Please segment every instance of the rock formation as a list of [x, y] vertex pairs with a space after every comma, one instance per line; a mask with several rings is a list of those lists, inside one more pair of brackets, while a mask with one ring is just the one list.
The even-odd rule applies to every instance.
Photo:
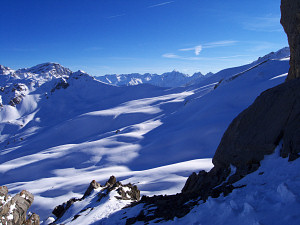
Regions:
[[[53, 224], [59, 220], [67, 211], [71, 206], [77, 202], [85, 200], [88, 197], [92, 194], [94, 190], [98, 189], [96, 198], [97, 196], [96, 202], [100, 203], [103, 198], [109, 195], [112, 191], [116, 191], [116, 195], [114, 196], [116, 199], [123, 200], [139, 201], [140, 199], [140, 192], [136, 186], [129, 183], [124, 185], [120, 182], [116, 180], [115, 176], [111, 176], [104, 186], [101, 185], [94, 180], [92, 181], [87, 189], [84, 194], [82, 198], [73, 198], [66, 202], [60, 205], [56, 206], [54, 210], [52, 212], [56, 217], [57, 218]], [[80, 215], [80, 211], [76, 216], [75, 214], [73, 220], [77, 219]], [[88, 209], [86, 208], [82, 210], [81, 209], [81, 213]]]
[[31, 215], [27, 221], [26, 218], [27, 211], [33, 202], [34, 198], [32, 194], [27, 191], [24, 190], [18, 194], [17, 194], [13, 197], [12, 198], [9, 194], [8, 196], [8, 190], [6, 186], [0, 186], [0, 220], [1, 224], [12, 225], [19, 225], [23, 224], [30, 225], [38, 225], [39, 223], [39, 216], [36, 214], [31, 214]]
[[296, 78], [300, 78], [300, 1], [298, 0], [282, 0], [281, 3], [281, 23], [284, 29], [287, 34], [290, 48], [290, 68], [287, 80], [290, 80]]

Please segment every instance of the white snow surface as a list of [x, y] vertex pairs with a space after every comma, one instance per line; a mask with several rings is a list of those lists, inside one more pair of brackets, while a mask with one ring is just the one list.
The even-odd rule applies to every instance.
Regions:
[[[256, 171], [247, 176], [233, 185], [240, 188], [233, 189], [233, 192], [226, 196], [221, 195], [220, 197], [216, 198], [209, 197], [205, 203], [201, 199], [198, 205], [193, 208], [187, 215], [181, 218], [175, 218], [173, 220], [156, 223], [156, 220], [148, 222], [151, 224], [186, 224], [221, 225], [225, 224], [236, 225], [256, 225], [269, 224], [280, 225], [284, 224], [295, 225], [300, 224], [300, 178], [299, 174], [300, 168], [300, 159], [290, 162], [286, 159], [279, 157], [279, 147], [274, 154], [265, 157], [261, 163], [261, 167]], [[137, 216], [141, 209], [141, 206], [138, 207], [128, 208], [111, 215], [108, 219], [104, 218], [96, 223], [90, 223], [104, 225], [109, 224], [113, 224], [117, 225], [126, 223], [126, 218]], [[144, 224], [142, 221], [135, 224]]]
[[[251, 104], [260, 93], [283, 82], [289, 67], [289, 60], [270, 59], [254, 68], [255, 62], [253, 64], [221, 71], [194, 85], [169, 89], [147, 85], [120, 87], [108, 85], [98, 81], [81, 71], [73, 73], [59, 65], [42, 64], [38, 68], [18, 70], [18, 76], [6, 75], [0, 76], [2, 86], [22, 83], [28, 86], [21, 102], [15, 106], [4, 104], [0, 109], [0, 185], [7, 185], [12, 195], [25, 189], [34, 194], [35, 198], [31, 210], [39, 214], [42, 220], [46, 220], [54, 207], [74, 197], [81, 197], [91, 181], [95, 180], [103, 184], [112, 174], [123, 183], [131, 182], [137, 185], [143, 195], [174, 194], [180, 192], [187, 178], [193, 171], [210, 170], [212, 166], [211, 160], [224, 132], [232, 120], [244, 109]], [[220, 79], [227, 79], [241, 72], [238, 77], [220, 85], [213, 89]], [[2, 99], [8, 98], [4, 92], [0, 92]], [[66, 82], [69, 86], [64, 88], [59, 85]], [[283, 59], [289, 55], [282, 55]], [[36, 71], [43, 71], [39, 75]]]

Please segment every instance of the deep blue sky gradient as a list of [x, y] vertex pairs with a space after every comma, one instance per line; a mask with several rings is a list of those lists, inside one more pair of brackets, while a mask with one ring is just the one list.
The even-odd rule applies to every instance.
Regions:
[[[254, 0], [250, 1], [230, 0], [130, 0], [0, 0], [0, 64], [17, 69], [23, 67], [28, 67], [45, 62], [57, 62], [73, 70], [81, 69], [93, 75], [103, 75], [109, 73], [124, 73], [139, 72], [161, 73], [175, 69], [190, 74], [197, 71], [205, 73], [211, 71], [216, 72], [221, 69], [244, 64], [254, 60], [258, 57], [288, 45], [286, 36], [279, 22], [280, 18], [280, 0]], [[194, 46], [202, 46], [200, 53], [195, 55]]]

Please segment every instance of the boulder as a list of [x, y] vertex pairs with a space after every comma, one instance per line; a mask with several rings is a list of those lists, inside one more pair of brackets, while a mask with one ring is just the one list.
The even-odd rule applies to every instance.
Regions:
[[90, 194], [93, 190], [98, 188], [102, 186], [94, 180], [90, 183], [90, 184], [85, 193], [84, 194], [83, 198], [85, 198], [90, 195]]
[[117, 182], [115, 177], [113, 176], [111, 176], [107, 182], [106, 181], [105, 186], [112, 186]]

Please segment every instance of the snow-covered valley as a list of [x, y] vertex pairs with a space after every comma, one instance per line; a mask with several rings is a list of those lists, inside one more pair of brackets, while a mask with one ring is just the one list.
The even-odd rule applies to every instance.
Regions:
[[[82, 71], [73, 72], [57, 64], [51, 63], [42, 64], [32, 68], [14, 71], [2, 66], [0, 72], [0, 178], [0, 185], [6, 185], [12, 194], [26, 189], [35, 195], [35, 200], [30, 210], [39, 214], [42, 221], [46, 221], [54, 207], [74, 197], [81, 198], [92, 179], [102, 184], [113, 174], [121, 183], [131, 183], [137, 185], [143, 195], [175, 194], [181, 191], [187, 178], [192, 172], [203, 170], [209, 171], [213, 166], [211, 160], [226, 128], [239, 113], [250, 105], [261, 92], [284, 82], [289, 68], [289, 52], [287, 48], [266, 56], [250, 64], [235, 68], [226, 69], [185, 87], [166, 88], [144, 84], [132, 86], [113, 86], [100, 82]], [[211, 220], [204, 219], [198, 212], [204, 210], [206, 214], [214, 207], [223, 212], [228, 224], [241, 224], [242, 219], [235, 223], [228, 222], [233, 215], [252, 214], [261, 218], [263, 213], [253, 211], [260, 208], [252, 205], [240, 205], [233, 197], [237, 195], [241, 198], [249, 198], [249, 204], [263, 195], [260, 188], [251, 199], [246, 189], [237, 190], [227, 199], [210, 200], [205, 204], [197, 206], [185, 218], [167, 222], [182, 224], [211, 224]], [[92, 224], [121, 209], [124, 205], [117, 202], [113, 205], [108, 205], [103, 216], [90, 217], [84, 222], [65, 220], [69, 223]], [[288, 191], [290, 183], [282, 183], [283, 175], [273, 184], [280, 196], [286, 192], [292, 202], [298, 201], [299, 196]], [[103, 224], [124, 224], [118, 213], [113, 215], [111, 221], [103, 220]], [[262, 170], [270, 168], [270, 158], [258, 172], [251, 177], [261, 185], [261, 176], [257, 175]], [[287, 166], [287, 171], [300, 167], [298, 160]], [[282, 159], [274, 159], [271, 163], [289, 164]], [[265, 224], [257, 219], [244, 224]], [[299, 180], [296, 180], [293, 190], [299, 187]], [[268, 179], [272, 180], [276, 176], [272, 173]], [[267, 200], [266, 206], [271, 205], [271, 201]], [[192, 217], [199, 215], [199, 220]], [[281, 209], [279, 204], [275, 210]], [[220, 221], [213, 224], [222, 224]], [[266, 224], [270, 221], [268, 216]]]

